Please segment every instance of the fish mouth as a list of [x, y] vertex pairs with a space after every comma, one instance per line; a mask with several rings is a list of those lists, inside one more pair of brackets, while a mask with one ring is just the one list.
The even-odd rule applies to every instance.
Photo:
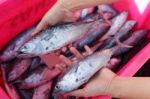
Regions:
[[57, 88], [57, 87], [56, 85], [53, 92], [53, 96], [57, 96], [61, 94], [62, 92], [62, 90]]
[[18, 54], [26, 54], [26, 53], [21, 51], [17, 51]]
[[34, 57], [36, 55], [29, 54], [25, 52], [21, 51], [17, 51], [17, 57], [26, 58], [30, 57]]

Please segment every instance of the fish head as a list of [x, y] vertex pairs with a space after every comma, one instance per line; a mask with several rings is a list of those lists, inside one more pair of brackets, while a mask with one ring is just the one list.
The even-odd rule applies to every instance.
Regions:
[[41, 54], [42, 49], [40, 48], [42, 48], [40, 44], [38, 44], [27, 42], [29, 43], [25, 43], [17, 52], [18, 52], [20, 56], [22, 54], [25, 55], [36, 55], [34, 56], [39, 55], [40, 52]]
[[65, 77], [63, 79], [58, 82], [54, 88], [54, 92], [53, 92], [55, 95], [64, 94], [64, 93], [72, 91], [74, 88], [74, 86], [73, 85], [77, 86], [74, 84], [73, 83], [71, 79], [69, 80], [64, 79]]
[[61, 93], [65, 92], [66, 88], [65, 85], [66, 87], [65, 83], [64, 83], [60, 81], [61, 82], [58, 82], [54, 88], [54, 93], [53, 91], [54, 95], [63, 94]]

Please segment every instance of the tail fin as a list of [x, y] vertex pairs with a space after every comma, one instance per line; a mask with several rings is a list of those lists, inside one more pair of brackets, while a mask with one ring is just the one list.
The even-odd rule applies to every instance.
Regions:
[[115, 38], [117, 45], [116, 46], [111, 48], [112, 53], [113, 53], [117, 50], [121, 48], [130, 48], [134, 47], [126, 44], [121, 43], [119, 39], [120, 38], [115, 37]]
[[134, 47], [133, 46], [122, 43], [120, 41], [118, 37], [115, 38], [118, 48], [119, 47], [130, 48]]
[[13, 84], [20, 83], [24, 82], [23, 81], [19, 79], [20, 80], [17, 80], [11, 83]]

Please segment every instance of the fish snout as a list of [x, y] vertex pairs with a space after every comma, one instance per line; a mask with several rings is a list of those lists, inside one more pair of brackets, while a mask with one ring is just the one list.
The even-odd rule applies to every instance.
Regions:
[[59, 95], [62, 91], [60, 86], [58, 85], [57, 84], [54, 88], [53, 95]]

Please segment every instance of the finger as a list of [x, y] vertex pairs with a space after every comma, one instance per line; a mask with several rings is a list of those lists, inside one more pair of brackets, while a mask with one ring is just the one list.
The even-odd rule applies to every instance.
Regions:
[[71, 66], [73, 64], [71, 60], [63, 55], [61, 55], [59, 56], [62, 61], [69, 66]]
[[81, 53], [74, 47], [71, 47], [70, 50], [75, 56], [76, 57], [80, 59], [81, 59], [85, 58], [81, 55], [83, 54], [79, 54]]
[[35, 36], [37, 34], [45, 28], [46, 28], [48, 24], [47, 23], [45, 20], [41, 20], [40, 22], [35, 29], [31, 35], [31, 36]]
[[59, 56], [61, 52], [60, 51], [60, 50], [56, 51], [55, 50], [56, 55], [58, 55]]
[[88, 53], [84, 52], [82, 54], [84, 57], [88, 55], [86, 54]]
[[67, 66], [67, 65], [61, 62], [60, 65], [64, 68], [68, 67]]
[[91, 55], [93, 52], [91, 48], [89, 46], [85, 45], [84, 47], [86, 52], [87, 52], [88, 55]]
[[68, 48], [71, 48], [73, 45], [71, 42], [68, 46]]
[[79, 61], [75, 56], [73, 59], [72, 57], [73, 64], [75, 64]]
[[63, 47], [62, 50], [63, 53], [67, 51], [67, 47]]
[[59, 65], [61, 64], [56, 64], [56, 66], [55, 67], [59, 69], [61, 71], [65, 70], [64, 69], [63, 66]]
[[77, 20], [78, 16], [79, 15], [76, 15], [72, 12], [67, 9], [63, 9], [62, 12], [63, 10], [66, 15], [66, 19], [63, 21], [71, 22], [69, 21], [73, 22], [71, 21], [75, 22]]
[[68, 93], [69, 96], [75, 96], [80, 97], [84, 97], [88, 96], [85, 90], [84, 89], [81, 89]]
[[99, 42], [92, 47], [92, 51], [94, 52], [104, 43], [100, 41], [97, 41]]

